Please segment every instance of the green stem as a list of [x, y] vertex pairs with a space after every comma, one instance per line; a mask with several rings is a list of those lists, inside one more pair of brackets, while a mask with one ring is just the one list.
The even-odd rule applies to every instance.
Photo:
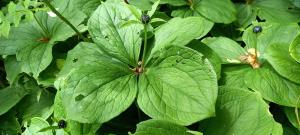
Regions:
[[89, 42], [88, 41], [90, 40], [88, 39], [82, 35], [79, 31], [80, 30], [77, 30], [75, 26], [69, 21], [64, 17], [52, 6], [48, 0], [44, 0], [44, 2], [50, 9], [53, 13], [54, 13], [64, 22], [76, 32], [79, 37], [85, 41]]
[[147, 47], [147, 33], [148, 29], [147, 28], [147, 24], [144, 24], [144, 45], [143, 52], [142, 61], [144, 65], [145, 60], [145, 56]]
[[252, 0], [245, 0], [246, 2], [246, 4], [250, 4], [254, 1]]
[[45, 27], [37, 18], [35, 14], [33, 14], [34, 18], [38, 24], [44, 32], [45, 35], [46, 33], [46, 37], [49, 38], [50, 34]]

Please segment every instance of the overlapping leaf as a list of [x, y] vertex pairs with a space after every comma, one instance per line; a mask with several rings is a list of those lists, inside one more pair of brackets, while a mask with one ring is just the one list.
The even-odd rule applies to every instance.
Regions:
[[138, 105], [146, 114], [156, 119], [171, 120], [181, 125], [189, 125], [200, 120], [214, 115], [214, 107], [217, 94], [217, 79], [216, 74], [211, 65], [210, 62], [199, 53], [190, 49], [183, 47], [174, 46], [163, 50], [158, 58], [154, 58], [155, 62], [152, 66], [146, 69], [145, 73], [140, 76], [139, 85]]
[[215, 135], [250, 135], [257, 134], [266, 135], [270, 134], [275, 135], [282, 135], [282, 130], [281, 125], [274, 120], [271, 114], [268, 109], [268, 105], [262, 100], [259, 93], [251, 92], [246, 89], [236, 88], [226, 86], [228, 87], [221, 87], [219, 92], [219, 96], [217, 101], [216, 112], [216, 117], [211, 119], [207, 121], [206, 129], [204, 129], [204, 134]]
[[[72, 29], [57, 17], [52, 17], [44, 12], [40, 12], [35, 14], [37, 22], [31, 22], [22, 24], [18, 27], [13, 27], [8, 38], [0, 37], [0, 55], [10, 55], [17, 54], [18, 61], [21, 61], [22, 71], [32, 75], [36, 78], [38, 77], [40, 72], [41, 72], [51, 63], [52, 59], [52, 48], [55, 43], [59, 41], [63, 41], [76, 33]], [[54, 4], [57, 8], [74, 26], [78, 26], [82, 22], [84, 18], [84, 14], [78, 11], [69, 8], [69, 1], [57, 2], [59, 1], [54, 1], [54, 3], [60, 3], [58, 4]]]
[[[162, 26], [157, 32], [156, 44], [152, 51], [154, 55], [150, 56], [147, 66], [143, 65], [143, 72], [136, 72], [140, 53], [141, 39], [138, 34], [142, 29], [141, 24], [134, 24], [127, 27], [121, 27], [119, 26], [129, 18], [134, 17], [124, 3], [111, 2], [107, 2], [100, 5], [89, 21], [89, 30], [96, 44], [88, 43], [81, 43], [69, 52], [65, 65], [60, 74], [60, 76], [54, 84], [60, 90], [63, 97], [62, 103], [66, 111], [66, 118], [86, 123], [104, 123], [115, 117], [128, 108], [136, 98], [137, 91], [139, 90], [138, 101], [139, 106], [145, 113], [154, 118], [163, 119], [168, 120], [181, 125], [188, 125], [203, 119], [214, 115], [214, 108], [217, 92], [217, 77], [209, 61], [203, 57], [200, 53], [182, 46], [194, 39], [205, 35], [211, 27], [205, 28], [200, 27], [204, 24], [201, 19], [194, 17], [183, 19], [176, 18], [170, 21], [170, 24], [178, 25], [183, 22], [194, 21], [201, 26], [194, 28], [189, 25], [185, 28], [193, 31], [190, 32], [180, 28], [177, 32], [182, 31], [189, 35], [194, 35], [190, 37], [186, 36], [181, 37], [179, 32], [177, 35], [171, 26]], [[159, 36], [165, 33], [171, 34], [175, 35], [165, 42]], [[148, 105], [148, 99], [152, 100], [152, 96], [155, 96], [154, 106]], [[168, 107], [163, 109], [159, 102], [166, 99], [164, 103]], [[184, 86], [179, 86], [182, 80], [187, 82]], [[147, 84], [152, 85], [158, 88], [149, 88]], [[157, 107], [161, 108], [163, 112], [152, 108]], [[183, 87], [189, 87], [190, 91], [185, 91]], [[163, 95], [153, 95], [156, 93], [166, 93]], [[179, 106], [173, 103], [180, 103], [183, 104]], [[183, 93], [182, 99], [178, 96]], [[175, 77], [179, 79], [170, 80]], [[139, 74], [140, 81], [137, 80]], [[177, 77], [182, 76], [181, 80]], [[175, 113], [170, 115], [169, 112]], [[162, 77], [164, 79], [156, 79]], [[175, 98], [179, 99], [177, 102]]]
[[201, 16], [216, 23], [229, 23], [233, 22], [236, 18], [236, 10], [233, 3], [229, 0], [223, 0], [219, 1], [211, 0], [194, 0], [187, 3], [190, 7], [184, 7], [180, 9], [176, 10], [172, 12], [172, 16], [177, 16], [175, 17], [181, 16], [179, 17], [196, 16]]
[[[189, 130], [185, 127], [178, 125], [175, 124], [167, 121], [157, 120], [151, 119], [153, 120], [148, 120], [140, 123], [137, 125], [137, 129], [134, 135], [170, 135], [193, 135], [193, 134], [189, 132]], [[197, 135], [201, 135], [200, 131]]]

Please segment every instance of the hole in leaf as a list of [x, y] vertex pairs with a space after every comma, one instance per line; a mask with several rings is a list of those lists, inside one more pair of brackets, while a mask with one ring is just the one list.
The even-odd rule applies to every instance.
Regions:
[[75, 97], [75, 101], [81, 101], [85, 96], [81, 94]]
[[78, 58], [73, 58], [72, 62], [75, 63], [78, 61]]

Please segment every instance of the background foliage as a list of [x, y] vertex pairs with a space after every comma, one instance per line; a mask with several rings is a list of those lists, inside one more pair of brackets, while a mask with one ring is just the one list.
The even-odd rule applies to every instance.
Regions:
[[300, 123], [298, 110], [300, 90], [300, 0], [124, 0], [13, 0], [1, 0], [0, 5], [0, 118], [0, 134], [49, 135], [57, 134], [88, 135], [96, 134], [103, 135], [123, 134], [146, 135], [240, 135], [300, 135]]

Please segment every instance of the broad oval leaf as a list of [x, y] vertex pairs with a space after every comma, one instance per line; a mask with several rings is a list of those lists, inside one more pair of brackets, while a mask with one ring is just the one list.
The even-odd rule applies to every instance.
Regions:
[[206, 121], [207, 126], [204, 130], [204, 134], [215, 135], [252, 135], [256, 134], [263, 135], [282, 135], [282, 130], [281, 125], [274, 120], [272, 114], [268, 111], [269, 107], [261, 97], [259, 93], [249, 91], [246, 89], [237, 88], [226, 86], [220, 88], [216, 108], [216, 117], [210, 119]]
[[106, 52], [110, 55], [122, 61], [122, 62], [130, 64], [134, 67], [138, 62], [139, 54], [141, 43], [140, 33], [143, 28], [142, 24], [133, 24], [129, 26], [125, 27], [121, 27], [123, 23], [129, 20], [134, 20], [135, 16], [131, 12], [126, 6], [125, 3], [107, 2], [100, 5], [89, 20], [88, 27], [89, 25], [89, 31], [94, 41], [98, 44], [102, 46], [102, 50]]
[[187, 18], [174, 18], [170, 20], [170, 21], [159, 27], [158, 28], [155, 32], [155, 45], [153, 49], [152, 50], [152, 54], [155, 53], [160, 50], [165, 48], [165, 47], [177, 45], [175, 46], [182, 46], [186, 45], [191, 41], [194, 39], [197, 39], [202, 37], [206, 35], [211, 29], [213, 25], [213, 23], [204, 19], [205, 18], [197, 17], [189, 17]]
[[167, 121], [151, 119], [151, 120], [144, 121], [138, 124], [137, 126], [136, 133], [135, 131], [134, 135], [194, 135], [190, 133], [189, 134], [189, 129], [185, 127], [172, 123]]
[[280, 105], [294, 107], [296, 106], [298, 98], [300, 94], [300, 86], [288, 80], [283, 78], [277, 74], [274, 70], [269, 67], [261, 67], [263, 68], [256, 69], [251, 72], [248, 72], [245, 76], [245, 82], [248, 87], [255, 91], [257, 91], [261, 94], [263, 98], [267, 100], [275, 103]]
[[144, 73], [140, 76], [139, 85], [138, 104], [142, 111], [151, 117], [156, 119], [167, 120], [182, 125], [189, 125], [198, 121], [214, 115], [215, 109], [214, 110], [217, 93], [217, 76], [210, 63], [203, 55], [196, 51], [185, 47], [174, 46], [168, 48], [161, 52], [159, 57], [153, 59], [153, 63], [150, 67], [146, 68]]
[[236, 9], [233, 3], [229, 0], [218, 0], [220, 1], [212, 0], [193, 0], [186, 4], [190, 6], [189, 8], [184, 7], [178, 10], [173, 11], [172, 15], [175, 16], [185, 17], [187, 13], [188, 14], [190, 14], [187, 16], [202, 16], [213, 22], [218, 23], [224, 23], [228, 24], [232, 22], [236, 19]]
[[224, 37], [210, 37], [202, 40], [203, 44], [204, 43], [214, 51], [216, 52], [221, 59], [223, 64], [234, 63], [241, 63], [240, 60], [240, 58], [241, 56], [246, 54], [247, 53], [239, 44], [232, 40], [228, 38]]
[[290, 46], [289, 50], [290, 54], [294, 59], [300, 63], [300, 36], [299, 34], [295, 40], [294, 40]]
[[4, 89], [0, 90], [0, 116], [8, 111], [20, 101], [24, 96], [28, 94], [28, 92], [22, 87], [17, 87], [11, 86], [13, 87], [8, 87]]
[[269, 46], [266, 52], [266, 58], [267, 60], [278, 73], [282, 76], [296, 83], [300, 84], [300, 63], [299, 63], [292, 58], [289, 54], [288, 49], [289, 49], [289, 45], [287, 44], [273, 44]]
[[268, 21], [273, 22], [281, 23], [283, 24], [296, 23], [300, 21], [300, 14], [299, 16], [300, 10], [297, 8], [291, 8], [292, 3], [288, 1], [284, 0], [254, 0], [252, 4], [251, 4], [257, 11], [259, 17]]
[[[72, 50], [69, 55], [66, 64], [69, 69], [63, 69], [62, 74], [55, 83], [57, 88], [61, 89], [63, 98], [62, 101], [64, 107], [65, 105], [67, 119], [78, 121], [82, 123], [103, 123], [108, 121], [118, 115], [125, 110], [131, 105], [135, 98], [137, 90], [137, 82], [136, 77], [132, 70], [126, 65], [121, 62], [106, 55], [100, 50], [101, 46], [89, 43], [81, 43]], [[74, 57], [79, 59], [74, 62]]]

